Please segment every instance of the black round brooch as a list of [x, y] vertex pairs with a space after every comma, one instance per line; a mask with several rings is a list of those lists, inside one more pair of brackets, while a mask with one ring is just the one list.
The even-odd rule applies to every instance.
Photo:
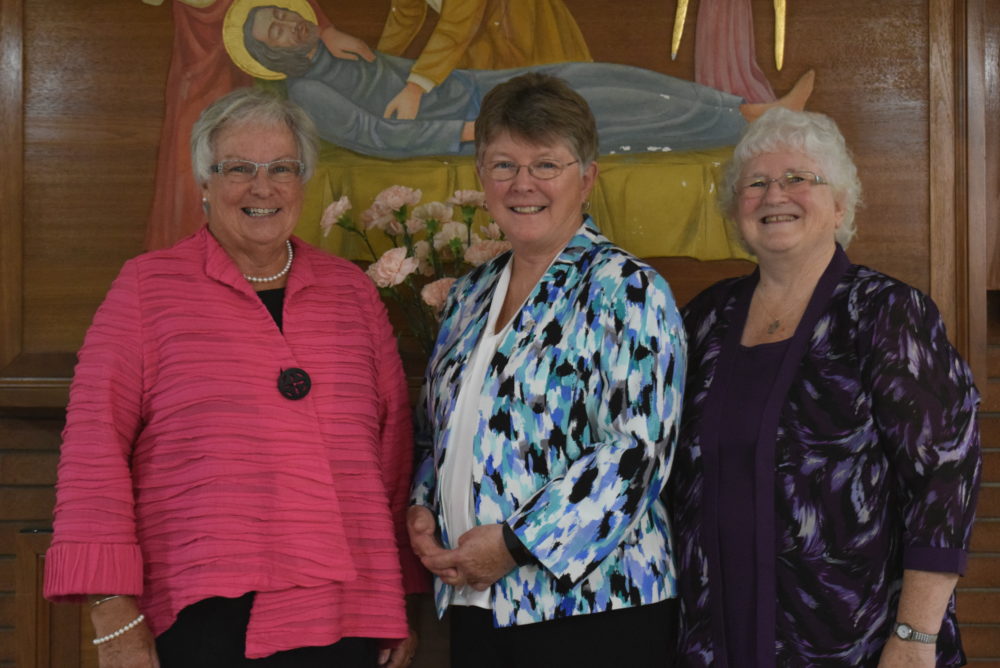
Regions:
[[309, 374], [301, 368], [293, 368], [281, 370], [278, 378], [277, 385], [279, 392], [286, 398], [292, 400], [298, 400], [306, 396], [309, 392], [311, 388], [311, 380]]

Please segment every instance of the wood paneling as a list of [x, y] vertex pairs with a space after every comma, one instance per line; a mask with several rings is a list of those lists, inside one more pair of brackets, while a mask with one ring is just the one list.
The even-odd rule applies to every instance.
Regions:
[[157, 144], [163, 112], [163, 91], [171, 45], [170, 2], [156, 8], [139, 2], [31, 0], [24, 7], [25, 58], [25, 216], [24, 245], [25, 353], [77, 350], [95, 310], [124, 260], [140, 252], [151, 198]]
[[46, 525], [50, 523], [54, 501], [54, 488], [50, 486], [38, 487], [25, 487], [6, 487], [0, 488], [0, 521], [33, 521]]
[[1000, 518], [1000, 481], [996, 481], [984, 480], [984, 485], [981, 487], [978, 502], [977, 515], [982, 518], [989, 518], [993, 519]]
[[0, 368], [6, 365], [22, 350], [22, 235], [23, 203], [23, 92], [22, 41], [23, 33], [21, 0], [0, 0], [0, 164], [4, 164], [4, 176], [0, 181]]
[[999, 569], [997, 557], [978, 554], [974, 554], [969, 559], [967, 572], [960, 582], [960, 588], [993, 588], [1000, 589], [1000, 567]]
[[744, 275], [754, 270], [754, 265], [748, 261], [734, 260], [703, 262], [687, 258], [644, 258], [647, 262], [659, 272], [669, 283], [678, 306], [683, 306], [700, 292], [724, 277]]
[[17, 665], [23, 668], [68, 668], [80, 665], [79, 607], [50, 604], [41, 597], [41, 586], [44, 568], [44, 553], [50, 536], [42, 534], [18, 534], [17, 606], [18, 632], [22, 639], [17, 646]]
[[964, 623], [975, 624], [991, 624], [1000, 619], [1000, 591], [966, 590], [959, 591], [957, 602], [957, 609], [961, 619]]
[[[1000, 64], [1000, 2], [985, 2], [983, 9], [984, 15], [982, 23], [985, 29], [982, 61], [986, 64], [985, 74], [985, 93], [984, 110], [986, 125], [985, 133], [987, 153], [994, 156], [1000, 155]], [[988, 190], [985, 199], [987, 227], [986, 257], [989, 269], [987, 287], [992, 290], [1000, 290], [1000, 160], [988, 160], [986, 164], [986, 182]], [[995, 325], [1000, 330], [1000, 321], [995, 321]]]
[[1000, 520], [983, 518], [980, 510], [980, 517], [977, 521], [973, 529], [971, 548], [974, 552], [987, 553], [1000, 553]]
[[931, 170], [928, 193], [930, 209], [930, 220], [950, 221], [947, 225], [935, 226], [931, 233], [931, 259], [930, 270], [932, 293], [940, 302], [939, 308], [949, 331], [954, 336], [957, 318], [957, 305], [954, 299], [957, 289], [957, 278], [955, 274], [955, 252], [954, 229], [950, 223], [955, 219], [956, 209], [954, 179], [956, 159], [955, 135], [956, 115], [955, 84], [956, 66], [952, 39], [955, 31], [954, 9], [948, 0], [930, 0], [930, 44], [929, 57], [931, 77], [929, 82], [930, 104], [930, 125], [937, 130], [929, 134], [929, 151]]
[[[15, 659], [17, 641], [27, 642], [27, 629], [21, 611], [15, 604], [15, 592], [21, 592], [18, 573], [24, 557], [18, 557], [18, 545], [24, 541], [21, 531], [33, 527], [49, 527], [51, 523], [53, 492], [60, 432], [63, 424], [61, 417], [41, 416], [35, 418], [0, 415], [0, 666], [10, 666]], [[19, 661], [17, 666], [35, 666], [34, 662], [25, 664]], [[60, 613], [59, 624], [66, 613]]]
[[[962, 639], [967, 655], [974, 657], [991, 656], [1000, 656], [1000, 625], [963, 625], [961, 629]], [[977, 661], [972, 666], [978, 668], [990, 664]], [[1000, 662], [993, 662], [994, 665], [1000, 665]]]
[[[983, 451], [983, 479], [989, 481], [1000, 482], [1000, 450]], [[996, 420], [983, 420], [980, 422], [996, 422]], [[985, 438], [982, 445], [986, 446]]]
[[982, 445], [985, 448], [1000, 449], [1000, 416], [996, 415], [981, 414], [979, 422]]
[[[171, 40], [171, 0], [156, 8], [134, 0], [0, 0], [0, 243], [0, 405], [14, 411], [0, 415], [0, 665], [13, 659], [12, 625], [37, 639], [55, 624], [35, 602], [28, 627], [14, 608], [9, 565], [21, 541], [18, 530], [51, 520], [52, 484], [61, 417], [39, 416], [32, 407], [64, 407], [74, 353], [105, 291], [124, 260], [140, 251], [150, 199]], [[1000, 289], [1000, 253], [997, 226], [1000, 179], [1000, 99], [997, 74], [1000, 4], [989, 0], [849, 0], [789, 3], [785, 69], [778, 73], [772, 60], [773, 13], [771, 0], [753, 0], [758, 61], [778, 92], [786, 91], [806, 68], [816, 68], [817, 86], [809, 107], [835, 117], [854, 151], [864, 186], [866, 206], [858, 214], [859, 237], [849, 250], [851, 258], [907, 281], [935, 297], [962, 352], [972, 358], [989, 407], [1000, 401], [996, 383], [988, 383], [978, 358], [983, 327], [976, 322], [981, 275]], [[597, 60], [644, 66], [686, 79], [692, 77], [696, 3], [692, 6], [678, 60], [668, 58], [675, 2], [628, 0], [611, 10], [606, 0], [567, 0]], [[998, 622], [1000, 530], [1000, 487], [984, 487], [973, 543], [975, 554], [958, 601], [963, 622], [984, 621], [964, 628], [971, 657], [1000, 659], [995, 634]], [[742, 263], [700, 263], [677, 258], [652, 261], [670, 281], [680, 304], [718, 278], [748, 271]], [[347, 5], [333, 0], [319, 0], [337, 27], [375, 43], [388, 7], [388, 0]], [[421, 661], [441, 668], [443, 633], [428, 617], [431, 650]], [[18, 592], [38, 575], [40, 547], [20, 545], [32, 574], [15, 577]], [[1000, 448], [1000, 417], [984, 414], [981, 421], [984, 445]], [[53, 609], [84, 643], [79, 612], [67, 605]], [[983, 478], [991, 485], [999, 484], [996, 452], [989, 452]]]

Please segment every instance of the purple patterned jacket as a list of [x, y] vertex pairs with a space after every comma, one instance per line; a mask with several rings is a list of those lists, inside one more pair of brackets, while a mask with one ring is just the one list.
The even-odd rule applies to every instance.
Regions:
[[[755, 666], [875, 666], [894, 620], [903, 569], [963, 573], [982, 467], [976, 413], [979, 397], [968, 368], [948, 341], [937, 309], [928, 297], [899, 281], [850, 262], [839, 247], [816, 288], [781, 365], [764, 411], [757, 448], [756, 499], [757, 614], [752, 621], [758, 644]], [[718, 468], [721, 383], [712, 383], [731, 368], [758, 275], [724, 280], [700, 294], [683, 310], [689, 341], [689, 366], [682, 431], [667, 492], [677, 546], [678, 580], [682, 611], [679, 666], [727, 666], [721, 607], [713, 604], [720, 592], [718, 517], [718, 481], [704, 473]], [[952, 597], [937, 643], [939, 667], [964, 664]]]

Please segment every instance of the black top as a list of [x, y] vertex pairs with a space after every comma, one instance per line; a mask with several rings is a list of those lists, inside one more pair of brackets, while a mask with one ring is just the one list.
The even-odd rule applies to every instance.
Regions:
[[261, 300], [274, 320], [280, 331], [283, 331], [283, 317], [282, 317], [285, 292], [285, 288], [279, 288], [275, 289], [270, 289], [256, 292], [258, 296]]

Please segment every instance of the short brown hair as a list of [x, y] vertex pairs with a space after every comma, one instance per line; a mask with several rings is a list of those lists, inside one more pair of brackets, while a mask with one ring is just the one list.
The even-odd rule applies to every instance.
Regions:
[[583, 167], [595, 160], [598, 154], [598, 137], [595, 119], [586, 101], [562, 79], [546, 74], [531, 72], [511, 79], [490, 90], [484, 98], [475, 125], [475, 142], [477, 158], [481, 158], [486, 146], [504, 132], [533, 143], [550, 144], [564, 140]]

